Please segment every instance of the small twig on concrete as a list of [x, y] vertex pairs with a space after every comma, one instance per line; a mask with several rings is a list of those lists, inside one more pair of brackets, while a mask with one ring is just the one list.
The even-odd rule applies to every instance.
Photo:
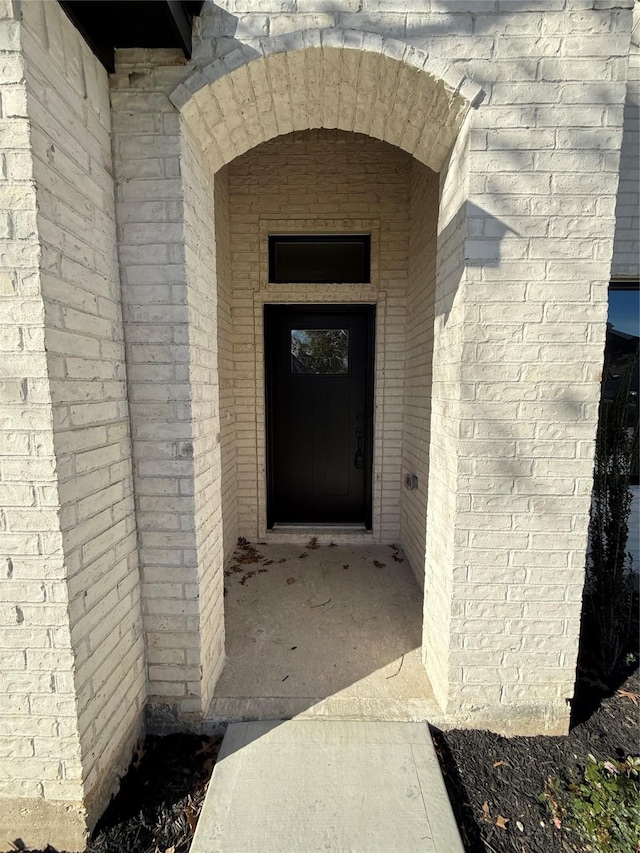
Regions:
[[312, 605], [311, 608], [315, 608], [319, 607], [324, 606], [329, 603], [332, 599], [331, 598], [326, 601], [320, 604], [316, 605]]
[[396, 677], [400, 672], [402, 668], [404, 660], [404, 652], [401, 657], [401, 659], [399, 667], [396, 673], [386, 677], [387, 681], [391, 678]]

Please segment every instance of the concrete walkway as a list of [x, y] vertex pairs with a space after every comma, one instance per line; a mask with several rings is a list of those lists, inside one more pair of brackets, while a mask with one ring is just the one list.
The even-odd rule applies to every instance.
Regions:
[[464, 853], [427, 725], [419, 723], [301, 720], [278, 722], [235, 723], [228, 727], [202, 810], [190, 853], [356, 853]]

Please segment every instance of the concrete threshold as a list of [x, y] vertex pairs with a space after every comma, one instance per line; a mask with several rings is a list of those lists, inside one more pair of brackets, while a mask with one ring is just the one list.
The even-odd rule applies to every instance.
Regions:
[[299, 720], [281, 722], [265, 721], [229, 725], [200, 816], [190, 853], [315, 853], [319, 851], [338, 853], [464, 853], [428, 727], [417, 723]]
[[311, 525], [277, 525], [265, 533], [264, 541], [270, 544], [284, 544], [288, 543], [304, 546], [312, 536], [318, 541], [319, 545], [328, 545], [332, 542], [336, 544], [353, 545], [373, 544], [373, 535], [371, 531], [360, 525], [347, 525], [341, 526], [329, 525], [325, 526]]

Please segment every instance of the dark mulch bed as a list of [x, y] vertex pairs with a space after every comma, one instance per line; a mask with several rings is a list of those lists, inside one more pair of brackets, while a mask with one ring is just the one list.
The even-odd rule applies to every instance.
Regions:
[[[88, 853], [187, 853], [222, 739], [179, 734], [162, 737], [149, 736], [139, 747], [133, 764], [121, 782], [120, 790], [97, 825], [87, 848]], [[48, 846], [45, 851], [30, 851], [30, 853], [64, 853]]]
[[[569, 768], [582, 769], [589, 753], [599, 760], [637, 755], [639, 750], [640, 709], [636, 703], [640, 688], [637, 671], [620, 686], [623, 693], [616, 692], [602, 700], [595, 712], [574, 727], [567, 737], [526, 737], [504, 738], [485, 731], [460, 731], [436, 732], [434, 738], [450, 796], [468, 853], [570, 853], [584, 850], [572, 833], [554, 828], [551, 813], [539, 799], [548, 777], [556, 775], [568, 780]], [[598, 686], [593, 685], [593, 691], [584, 698], [591, 705]]]
[[162, 738], [149, 736], [146, 740], [127, 776], [123, 779], [120, 791], [97, 826], [87, 849], [89, 853], [148, 853], [165, 853], [168, 849], [173, 853], [187, 853], [222, 739], [188, 735], [170, 735]]

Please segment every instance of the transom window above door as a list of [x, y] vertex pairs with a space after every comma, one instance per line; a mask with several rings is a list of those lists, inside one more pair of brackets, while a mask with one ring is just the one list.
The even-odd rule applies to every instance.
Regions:
[[338, 284], [371, 283], [371, 235], [269, 235], [269, 282], [278, 284], [289, 283], [333, 283]]

